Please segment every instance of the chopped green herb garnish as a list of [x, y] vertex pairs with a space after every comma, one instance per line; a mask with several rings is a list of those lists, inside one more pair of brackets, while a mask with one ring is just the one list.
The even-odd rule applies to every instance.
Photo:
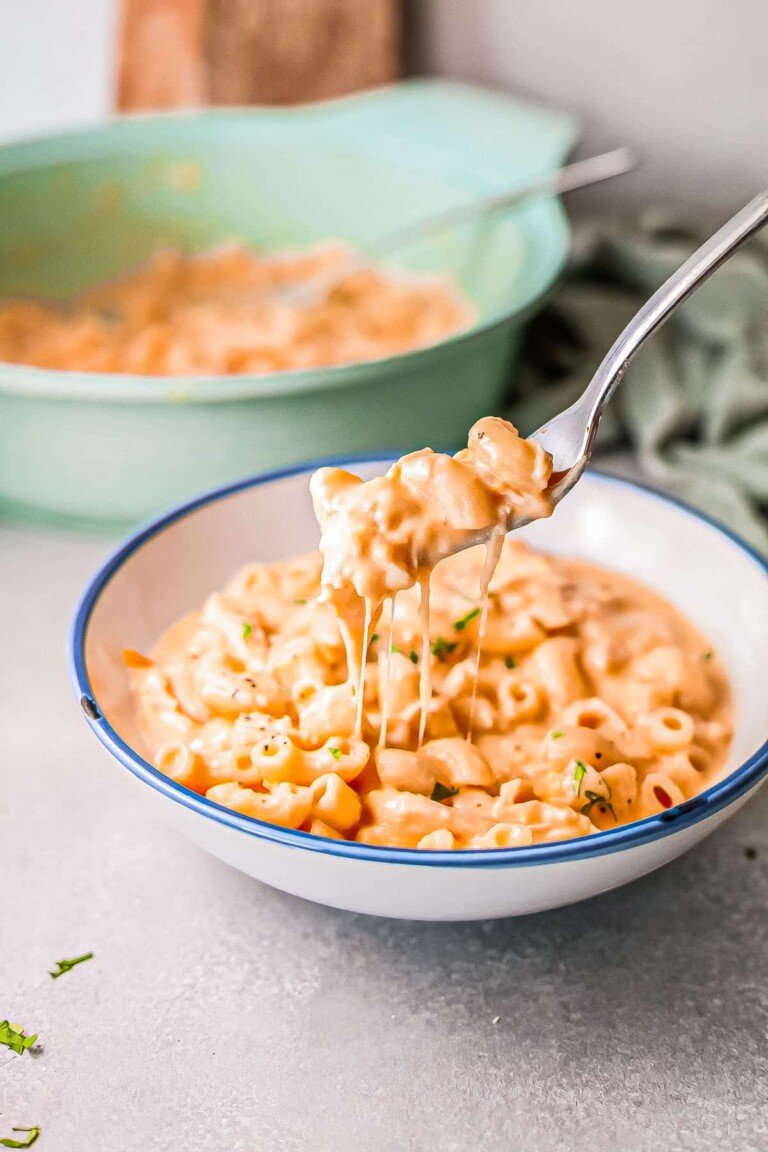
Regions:
[[49, 972], [50, 976], [55, 979], [68, 972], [74, 967], [93, 958], [94, 954], [92, 951], [75, 958], [56, 961], [57, 967], [56, 971]]
[[714, 653], [712, 650], [708, 650], [708, 651], [704, 653], [703, 658], [704, 661], [710, 661], [714, 657]]
[[395, 643], [394, 642], [391, 646], [391, 652], [396, 654], [401, 652], [402, 651], [399, 646]]
[[12, 1132], [24, 1133], [28, 1133], [27, 1137], [21, 1141], [8, 1137], [0, 1139], [0, 1146], [15, 1149], [23, 1149], [31, 1147], [41, 1134], [41, 1129], [38, 1125], [31, 1127], [12, 1127]]
[[588, 790], [585, 793], [588, 803], [582, 807], [581, 812], [585, 815], [590, 816], [594, 805], [603, 806], [610, 812], [614, 819], [617, 819], [612, 805], [609, 800], [605, 795]]
[[586, 767], [582, 761], [577, 760], [575, 766], [573, 774], [573, 783], [575, 794], [580, 795], [582, 783], [587, 771]]
[[253, 633], [253, 625], [249, 622], [244, 622], [242, 632], [242, 636], [243, 640], [248, 640]]
[[439, 637], [431, 643], [430, 648], [431, 653], [441, 661], [445, 661], [449, 655], [453, 653], [458, 646], [458, 642], [447, 642], [443, 637]]
[[556, 740], [563, 737], [563, 732], [560, 730], [556, 730], [551, 733], [551, 738]]
[[517, 667], [517, 663], [514, 657], [510, 655], [505, 655], [504, 660], [505, 667], [510, 670]]
[[23, 1027], [17, 1025], [11, 1024], [8, 1020], [0, 1021], [0, 1045], [4, 1045], [16, 1053], [21, 1054], [33, 1045], [38, 1038], [38, 1034], [34, 1034], [30, 1036], [25, 1036]]
[[380, 637], [378, 633], [374, 632], [370, 639], [369, 644], [372, 644], [378, 641]]
[[466, 614], [465, 616], [454, 622], [453, 627], [455, 631], [463, 631], [468, 625], [473, 620], [481, 614], [481, 610], [479, 607], [475, 607]]
[[459, 788], [454, 788], [446, 786], [438, 781], [434, 786], [430, 799], [437, 802], [442, 802], [451, 797], [456, 796], [459, 792]]
[[339, 761], [343, 755], [342, 750], [338, 747], [333, 747], [328, 750], [334, 759], [334, 760]]
[[418, 653], [414, 650], [409, 651], [409, 658], [414, 665], [418, 664], [419, 660]]
[[306, 605], [308, 601], [307, 600], [306, 598], [297, 598], [292, 602], [296, 605]]

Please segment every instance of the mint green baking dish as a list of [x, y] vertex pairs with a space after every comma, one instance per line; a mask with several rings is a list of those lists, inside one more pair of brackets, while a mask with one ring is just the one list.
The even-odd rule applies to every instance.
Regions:
[[[338, 101], [292, 109], [227, 110], [120, 120], [98, 128], [0, 148], [0, 296], [23, 294], [63, 299], [84, 286], [133, 267], [162, 245], [199, 250], [233, 239], [276, 249], [340, 237], [362, 248], [395, 226], [561, 163], [576, 139], [571, 120], [497, 94], [453, 83], [417, 81]], [[510, 380], [520, 327], [557, 277], [567, 255], [570, 231], [558, 201], [539, 201], [518, 212], [454, 229], [397, 256], [398, 266], [453, 275], [479, 309], [472, 329], [424, 350], [363, 364], [267, 375], [171, 378], [56, 372], [0, 363], [0, 512], [14, 518], [82, 526], [123, 526], [204, 489], [250, 473], [321, 455], [461, 442], [474, 418], [496, 411]]]

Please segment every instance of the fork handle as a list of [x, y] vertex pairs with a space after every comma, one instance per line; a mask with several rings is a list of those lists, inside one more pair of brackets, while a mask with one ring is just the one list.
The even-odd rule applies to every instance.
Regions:
[[768, 222], [768, 190], [762, 192], [726, 223], [708, 240], [655, 292], [618, 337], [604, 358], [589, 385], [574, 407], [585, 407], [588, 413], [586, 421], [588, 434], [585, 450], [589, 452], [602, 411], [624, 375], [632, 359], [648, 338], [667, 320], [671, 313], [717, 270], [741, 245]]
[[503, 209], [509, 211], [538, 198], [557, 196], [611, 179], [631, 171], [638, 163], [628, 148], [621, 148], [576, 162], [557, 170], [529, 179], [512, 189], [473, 199], [437, 214], [432, 214], [401, 226], [367, 245], [368, 254], [382, 258], [430, 234]]

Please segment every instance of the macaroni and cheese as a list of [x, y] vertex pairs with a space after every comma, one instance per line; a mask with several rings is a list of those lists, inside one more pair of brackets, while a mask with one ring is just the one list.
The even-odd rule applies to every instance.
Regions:
[[[267, 373], [373, 360], [431, 344], [473, 323], [474, 309], [444, 278], [398, 276], [373, 267], [360, 268], [351, 250], [339, 243], [295, 253], [259, 257], [244, 248], [234, 246], [191, 258], [175, 251], [163, 252], [126, 278], [87, 291], [66, 309], [25, 300], [0, 301], [0, 360], [46, 368], [93, 372], [175, 375]], [[329, 291], [306, 303], [285, 289], [328, 280]]]
[[481, 421], [471, 432], [469, 449], [453, 458], [425, 452], [406, 457], [383, 477], [365, 484], [348, 473], [323, 472], [312, 483], [323, 532], [323, 554], [247, 567], [163, 637], [151, 658], [127, 651], [143, 730], [155, 765], [173, 779], [229, 808], [282, 826], [366, 844], [437, 850], [504, 848], [588, 835], [662, 811], [694, 795], [716, 778], [724, 766], [731, 735], [730, 691], [723, 669], [708, 643], [678, 611], [632, 578], [576, 560], [545, 556], [503, 536], [506, 524], [548, 512], [549, 460], [538, 446], [521, 440], [505, 422]]

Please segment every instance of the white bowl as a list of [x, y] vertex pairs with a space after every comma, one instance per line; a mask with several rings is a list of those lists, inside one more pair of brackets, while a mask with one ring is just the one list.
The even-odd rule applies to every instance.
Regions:
[[[736, 706], [735, 736], [727, 776], [702, 794], [661, 814], [617, 829], [559, 843], [506, 850], [439, 852], [381, 848], [325, 839], [267, 824], [221, 807], [166, 778], [144, 759], [132, 715], [128, 681], [122, 658], [125, 646], [147, 651], [166, 628], [248, 561], [286, 558], [317, 546], [318, 532], [307, 490], [312, 465], [258, 477], [205, 495], [168, 513], [139, 531], [115, 552], [90, 583], [76, 614], [69, 643], [73, 685], [89, 725], [112, 758], [131, 773], [155, 807], [185, 835], [217, 857], [263, 882], [314, 901], [353, 911], [407, 919], [468, 920], [525, 914], [574, 902], [624, 884], [668, 862], [704, 838], [740, 807], [768, 773], [768, 696], [764, 685], [768, 652], [768, 565], [748, 545], [700, 514], [640, 486], [593, 473], [587, 475], [551, 518], [528, 527], [520, 535], [545, 550], [584, 558], [636, 576], [680, 607], [712, 641], [732, 680]], [[366, 477], [382, 472], [391, 461], [341, 461]]]

